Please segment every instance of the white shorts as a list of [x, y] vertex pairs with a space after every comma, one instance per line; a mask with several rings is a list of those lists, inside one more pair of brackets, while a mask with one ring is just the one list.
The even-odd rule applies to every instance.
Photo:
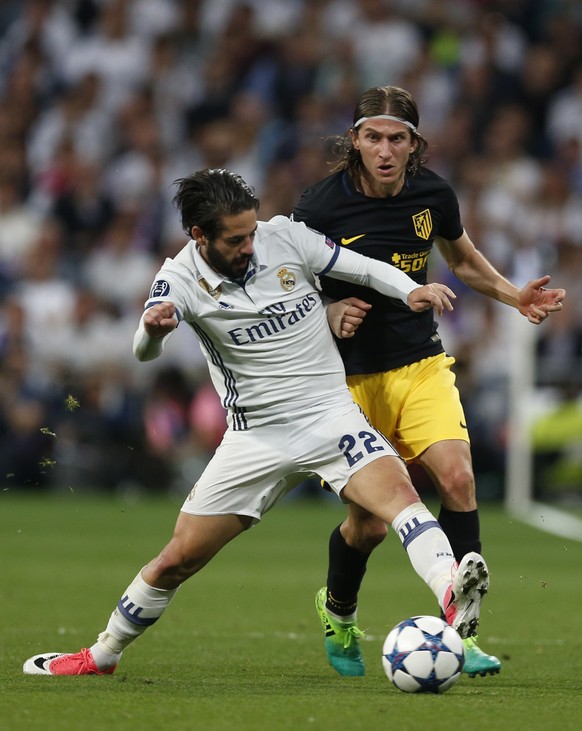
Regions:
[[181, 510], [196, 515], [219, 515], [234, 514], [252, 517], [255, 522], [292, 489], [307, 478], [317, 476], [325, 481], [339, 497], [352, 475], [366, 465], [383, 456], [399, 456], [383, 435], [370, 425], [358, 406], [352, 404], [340, 409], [336, 407], [325, 412], [301, 418], [294, 414], [293, 421], [241, 431], [228, 430], [211, 461], [186, 499]]

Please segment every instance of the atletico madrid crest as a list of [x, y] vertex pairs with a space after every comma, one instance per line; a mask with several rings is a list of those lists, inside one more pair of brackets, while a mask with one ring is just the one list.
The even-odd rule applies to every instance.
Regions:
[[424, 240], [428, 240], [432, 232], [433, 227], [431, 213], [429, 209], [426, 209], [412, 216], [413, 223], [416, 235]]

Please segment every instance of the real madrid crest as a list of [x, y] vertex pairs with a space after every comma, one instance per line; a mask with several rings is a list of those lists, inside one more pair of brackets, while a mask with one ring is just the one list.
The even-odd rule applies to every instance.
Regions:
[[295, 274], [287, 269], [282, 267], [277, 274], [280, 280], [281, 285], [284, 290], [289, 292], [295, 287], [296, 281]]

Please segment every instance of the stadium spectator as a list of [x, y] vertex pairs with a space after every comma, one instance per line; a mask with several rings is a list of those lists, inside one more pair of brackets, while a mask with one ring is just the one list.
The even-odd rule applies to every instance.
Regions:
[[111, 155], [115, 149], [116, 141], [112, 116], [99, 103], [101, 81], [95, 73], [88, 73], [71, 86], [64, 89], [54, 102], [43, 110], [31, 128], [27, 145], [27, 160], [31, 173], [35, 176], [46, 175], [63, 143], [69, 142], [77, 156], [88, 161], [99, 163]]
[[83, 269], [85, 281], [95, 294], [113, 307], [132, 309], [139, 298], [146, 292], [157, 267], [157, 260], [151, 253], [136, 246], [136, 239], [139, 221], [133, 211], [118, 211], [104, 231], [103, 242], [88, 255]]
[[69, 185], [54, 197], [49, 214], [60, 222], [63, 229], [66, 254], [80, 278], [86, 255], [102, 240], [105, 230], [115, 213], [116, 205], [110, 191], [106, 188], [102, 166], [98, 163], [74, 156], [69, 169]]
[[101, 81], [100, 106], [108, 113], [115, 113], [124, 102], [129, 94], [147, 81], [151, 48], [151, 41], [144, 36], [132, 33], [129, 11], [131, 4], [124, 0], [108, 0], [100, 5], [100, 13], [96, 21], [95, 26], [87, 36], [79, 37], [69, 44], [64, 59], [64, 79], [67, 84], [73, 85], [86, 75], [93, 73], [97, 75]]
[[571, 82], [566, 87], [559, 90], [550, 103], [548, 112], [547, 129], [550, 140], [557, 146], [573, 139], [582, 145], [582, 132], [580, 122], [582, 111], [582, 61], [574, 70]]
[[26, 199], [23, 188], [24, 180], [10, 173], [0, 172], [0, 275], [8, 285], [24, 276], [25, 260], [32, 249], [41, 230], [42, 220], [36, 211], [29, 204]]
[[24, 0], [21, 4], [20, 13], [14, 17], [0, 41], [0, 76], [10, 72], [27, 48], [35, 45], [46, 59], [48, 67], [44, 72], [56, 87], [62, 81], [64, 70], [72, 44], [76, 41], [79, 32], [71, 12], [58, 0]]
[[385, 84], [387, 78], [394, 84], [403, 83], [403, 75], [408, 67], [415, 64], [422, 51], [422, 35], [418, 27], [397, 8], [397, 3], [392, 0], [358, 0], [354, 2], [345, 2], [345, 0], [335, 0], [326, 7], [326, 26], [334, 37], [349, 37], [353, 45], [359, 86], [362, 88]]

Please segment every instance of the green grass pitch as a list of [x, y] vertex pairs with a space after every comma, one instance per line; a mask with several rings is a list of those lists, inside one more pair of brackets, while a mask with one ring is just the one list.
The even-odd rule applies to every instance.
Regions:
[[340, 678], [326, 663], [319, 623], [313, 607], [314, 592], [325, 583], [328, 532], [344, 517], [343, 507], [330, 500], [287, 500], [222, 551], [212, 563], [182, 587], [161, 621], [126, 651], [122, 662], [113, 676], [59, 678], [22, 675], [23, 660], [41, 651], [75, 651], [92, 643], [128, 582], [168, 539], [181, 501], [169, 498], [143, 499], [132, 505], [110, 497], [84, 497], [72, 491], [58, 496], [41, 496], [5, 491], [0, 494], [0, 727], [8, 731], [151, 731], [292, 731], [442, 731], [465, 729], [472, 731], [567, 731], [582, 728], [582, 544], [541, 533], [508, 517], [498, 505], [482, 506], [482, 533], [491, 575], [491, 590], [484, 603], [480, 635], [481, 646], [504, 660], [500, 676], [462, 680], [448, 692], [440, 696], [403, 694], [390, 685], [382, 672], [380, 657], [382, 640], [394, 624], [410, 615], [437, 613], [432, 594], [411, 569], [399, 542], [393, 534], [372, 557], [360, 597], [360, 626], [368, 631], [363, 647], [368, 673], [364, 678]]

